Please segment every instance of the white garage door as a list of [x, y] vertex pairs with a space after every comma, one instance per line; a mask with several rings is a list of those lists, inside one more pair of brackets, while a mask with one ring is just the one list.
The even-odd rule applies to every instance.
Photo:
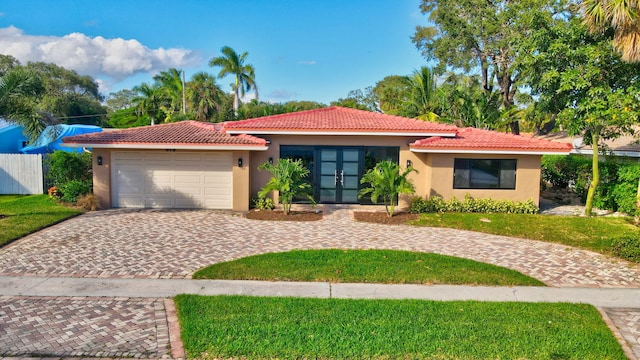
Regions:
[[232, 209], [232, 154], [228, 152], [208, 152], [198, 153], [192, 152], [138, 151], [114, 152], [112, 156], [112, 207], [157, 208], [191, 208]]

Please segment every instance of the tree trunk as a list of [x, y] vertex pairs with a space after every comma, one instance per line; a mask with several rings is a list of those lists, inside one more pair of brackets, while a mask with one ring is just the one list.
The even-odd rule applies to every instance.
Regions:
[[589, 187], [585, 207], [585, 216], [591, 216], [592, 213], [593, 201], [596, 189], [599, 183], [599, 164], [598, 160], [599, 156], [599, 151], [598, 144], [599, 138], [598, 131], [593, 131], [591, 135], [592, 137], [592, 146], [593, 150], [592, 161], [592, 180]]

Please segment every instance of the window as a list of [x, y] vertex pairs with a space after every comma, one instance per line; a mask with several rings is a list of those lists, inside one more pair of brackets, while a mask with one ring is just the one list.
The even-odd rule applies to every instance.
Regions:
[[516, 179], [516, 167], [517, 161], [514, 159], [460, 159], [456, 158], [454, 162], [454, 189], [515, 189]]

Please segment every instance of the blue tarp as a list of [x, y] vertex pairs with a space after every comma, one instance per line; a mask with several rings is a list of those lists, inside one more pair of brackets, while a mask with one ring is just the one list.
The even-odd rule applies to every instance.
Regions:
[[62, 138], [77, 135], [102, 131], [101, 127], [89, 125], [66, 125], [49, 126], [46, 128], [34, 143], [20, 150], [21, 153], [28, 154], [42, 154], [51, 153], [57, 150], [62, 150], [70, 152], [82, 152], [83, 148], [74, 148], [61, 146]]

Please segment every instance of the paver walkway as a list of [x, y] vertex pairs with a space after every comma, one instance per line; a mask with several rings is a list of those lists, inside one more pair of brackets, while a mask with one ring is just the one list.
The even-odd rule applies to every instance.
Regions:
[[[194, 271], [209, 264], [261, 253], [299, 249], [345, 248], [356, 249], [383, 248], [432, 252], [468, 258], [511, 268], [541, 280], [554, 287], [640, 288], [640, 266], [594, 253], [555, 244], [447, 229], [392, 226], [352, 222], [348, 210], [336, 210], [321, 221], [308, 223], [252, 221], [237, 215], [212, 211], [110, 210], [86, 214], [31, 235], [0, 250], [0, 275], [36, 277], [42, 276], [93, 278], [190, 278]], [[0, 359], [4, 356], [43, 356], [56, 358], [70, 356], [161, 358], [169, 356], [167, 323], [163, 308], [166, 302], [157, 298], [116, 298], [36, 297], [0, 296], [0, 325], [11, 322], [11, 326], [0, 326]], [[605, 310], [632, 348], [636, 357], [640, 357], [639, 306]], [[14, 331], [11, 340], [2, 340], [9, 331]], [[76, 335], [64, 339], [65, 330]], [[156, 329], [155, 334], [148, 331], [150, 327]]]
[[4, 248], [0, 253], [0, 275], [34, 275], [88, 277], [152, 278], [189, 278], [198, 269], [210, 264], [262, 253], [304, 249], [340, 248], [355, 249], [383, 248], [431, 252], [461, 257], [511, 268], [538, 279], [553, 287], [640, 287], [640, 266], [591, 252], [554, 244], [450, 229], [379, 225], [352, 221], [347, 210], [336, 211], [319, 222], [272, 222], [249, 220], [241, 216], [211, 211], [157, 211], [151, 210], [133, 211], [111, 210], [83, 215], [31, 235]]

